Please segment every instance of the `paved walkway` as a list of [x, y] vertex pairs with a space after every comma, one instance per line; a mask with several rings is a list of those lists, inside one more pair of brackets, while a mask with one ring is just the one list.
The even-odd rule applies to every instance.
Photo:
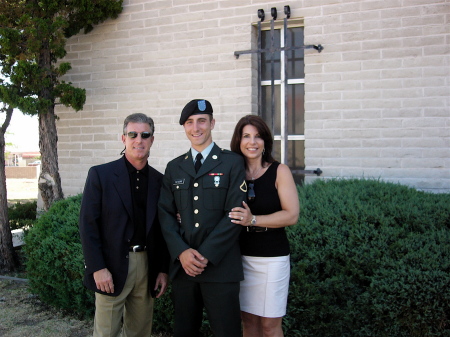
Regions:
[[15, 179], [9, 178], [11, 179], [6, 179], [7, 191], [7, 197], [8, 201], [13, 200], [19, 200], [38, 199], [38, 179]]

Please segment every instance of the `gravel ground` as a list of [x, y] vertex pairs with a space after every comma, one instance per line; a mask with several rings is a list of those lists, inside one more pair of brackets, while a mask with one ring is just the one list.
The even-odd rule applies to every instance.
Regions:
[[29, 293], [27, 289], [27, 282], [9, 280], [0, 278], [0, 336], [6, 337], [81, 337], [92, 336], [92, 321], [82, 321], [64, 314], [44, 304], [35, 296]]
[[[92, 336], [92, 332], [93, 320], [80, 320], [67, 314], [57, 310], [41, 302], [36, 296], [29, 293], [27, 289], [27, 282], [15, 281], [0, 278], [0, 336], [5, 337], [85, 337]], [[170, 334], [153, 334], [152, 337], [170, 337]]]

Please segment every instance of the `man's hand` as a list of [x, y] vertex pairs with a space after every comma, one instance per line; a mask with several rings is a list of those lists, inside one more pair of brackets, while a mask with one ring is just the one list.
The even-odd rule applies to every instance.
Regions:
[[187, 275], [194, 277], [201, 274], [207, 266], [208, 260], [204, 257], [195, 249], [189, 248], [181, 253], [179, 256], [179, 259]]
[[161, 297], [166, 291], [168, 286], [168, 274], [163, 273], [159, 273], [157, 277], [154, 289], [156, 291], [159, 287], [159, 291], [155, 298], [157, 298]]
[[114, 285], [112, 277], [112, 275], [107, 268], [104, 268], [93, 273], [93, 275], [96, 285], [97, 289], [101, 290], [103, 292], [109, 293], [113, 293], [114, 291]]

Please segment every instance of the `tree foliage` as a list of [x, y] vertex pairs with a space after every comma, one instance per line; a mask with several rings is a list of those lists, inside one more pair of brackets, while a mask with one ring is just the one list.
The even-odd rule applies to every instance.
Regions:
[[42, 161], [39, 188], [45, 211], [48, 210], [53, 202], [63, 198], [58, 165], [55, 105], [60, 104], [71, 107], [77, 111], [82, 109], [86, 98], [85, 89], [75, 87], [61, 79], [71, 68], [70, 63], [60, 61], [66, 54], [66, 39], [84, 30], [84, 34], [92, 30], [93, 26], [109, 18], [116, 18], [122, 10], [122, 0], [67, 0], [63, 1], [53, 0], [1, 0], [0, 5], [0, 100], [1, 104], [0, 111], [7, 114], [0, 131], [0, 269], [12, 270], [17, 262], [14, 255], [10, 230], [8, 222], [6, 180], [4, 167], [5, 141], [4, 136], [13, 112], [16, 108], [29, 115], [39, 115], [39, 143]]
[[92, 30], [95, 25], [109, 18], [116, 18], [122, 10], [122, 0], [68, 0], [64, 1], [52, 0], [3, 0], [0, 4], [0, 57], [2, 77], [0, 81], [0, 100], [11, 107], [20, 109], [24, 113], [39, 116], [39, 142], [42, 159], [41, 173], [39, 181], [39, 188], [46, 211], [53, 202], [63, 197], [58, 167], [55, 105], [60, 104], [80, 111], [85, 103], [85, 89], [75, 87], [61, 79], [71, 68], [70, 63], [60, 61], [66, 54], [65, 48], [67, 39], [83, 30], [85, 34]]

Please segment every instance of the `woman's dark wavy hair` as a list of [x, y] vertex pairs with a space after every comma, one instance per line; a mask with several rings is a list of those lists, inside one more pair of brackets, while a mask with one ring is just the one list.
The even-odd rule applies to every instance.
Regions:
[[272, 157], [273, 143], [273, 138], [271, 132], [269, 128], [265, 122], [261, 117], [254, 115], [246, 115], [240, 119], [235, 127], [233, 135], [230, 144], [231, 151], [239, 154], [243, 156], [243, 153], [241, 152], [240, 145], [242, 137], [242, 133], [243, 129], [246, 125], [252, 125], [257, 129], [260, 136], [264, 142], [265, 151], [262, 157], [262, 163], [271, 163], [276, 160]]

